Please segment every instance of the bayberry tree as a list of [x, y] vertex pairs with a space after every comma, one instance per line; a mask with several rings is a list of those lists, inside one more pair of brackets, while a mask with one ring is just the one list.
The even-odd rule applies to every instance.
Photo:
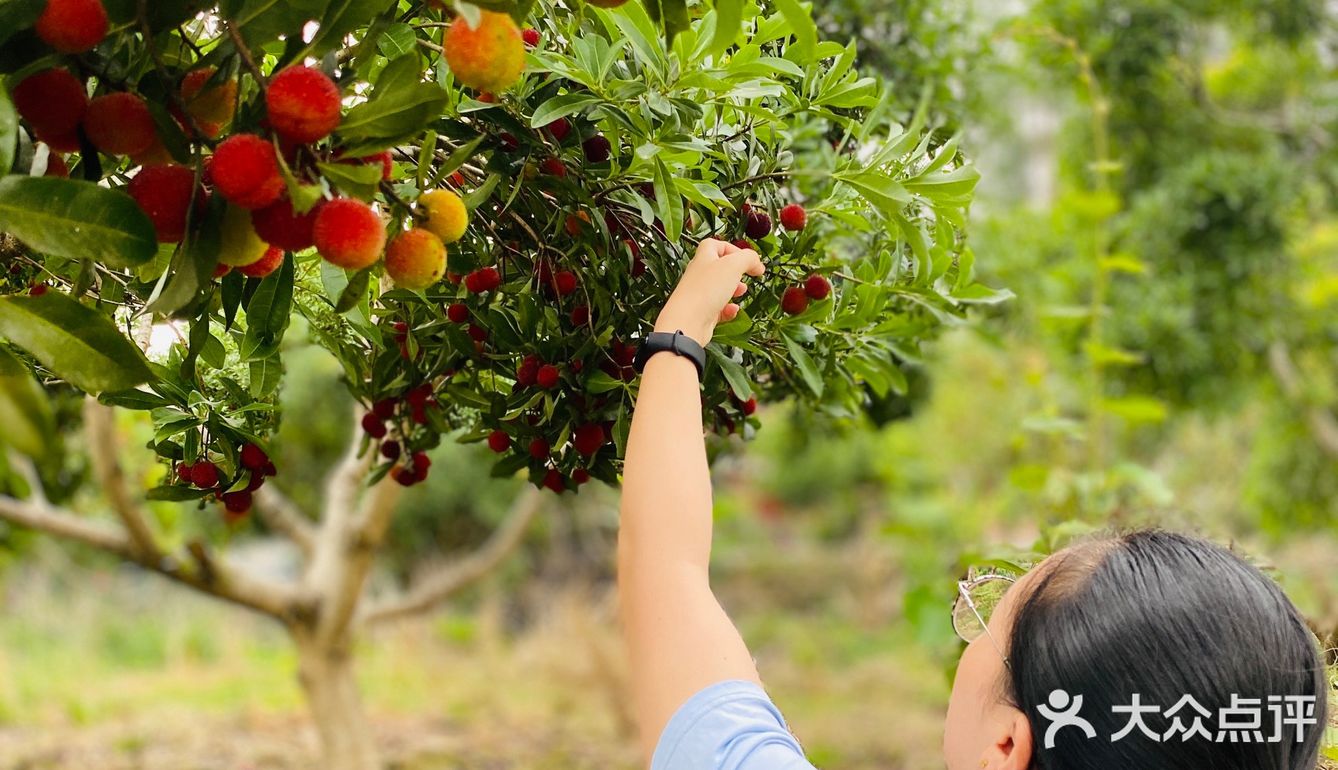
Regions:
[[[365, 583], [401, 489], [429, 475], [429, 450], [444, 439], [488, 444], [500, 478], [524, 473], [534, 485], [562, 495], [594, 480], [615, 485], [636, 389], [632, 355], [698, 240], [714, 236], [758, 248], [771, 268], [712, 344], [701, 395], [708, 428], [719, 437], [753, 432], [757, 402], [795, 398], [836, 419], [857, 413], [872, 399], [902, 389], [922, 343], [962, 317], [965, 306], [1005, 296], [976, 282], [962, 227], [977, 175], [948, 138], [923, 123], [897, 124], [892, 93], [854, 67], [855, 47], [821, 40], [806, 9], [793, 0], [623, 3], [330, 1], [18, 0], [1, 5], [0, 224], [0, 417], [15, 471], [5, 473], [0, 519], [108, 551], [183, 584], [277, 619], [290, 631], [330, 768], [377, 766], [352, 677], [349, 647], [365, 624], [430, 607], [489, 569], [519, 540], [535, 508], [532, 492], [484, 546], [393, 598], [365, 600]], [[334, 355], [360, 408], [347, 458], [329, 474], [322, 511], [301, 511], [278, 491], [269, 449], [290, 326]], [[291, 538], [307, 560], [302, 578], [290, 584], [243, 573], [221, 553], [228, 537], [253, 527]], [[107, 517], [62, 506], [83, 475], [67, 472], [52, 413], [81, 396], [86, 451]], [[162, 477], [155, 487], [126, 477], [113, 409], [146, 412]], [[189, 512], [168, 538], [163, 510]]]

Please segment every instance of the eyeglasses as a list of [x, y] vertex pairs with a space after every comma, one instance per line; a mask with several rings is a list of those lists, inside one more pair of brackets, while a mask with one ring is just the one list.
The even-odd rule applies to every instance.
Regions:
[[968, 643], [986, 635], [1007, 666], [1009, 662], [1008, 657], [989, 629], [988, 621], [1008, 590], [1017, 580], [1013, 577], [996, 574], [987, 574], [958, 581], [958, 595], [952, 609], [952, 625], [959, 638]]

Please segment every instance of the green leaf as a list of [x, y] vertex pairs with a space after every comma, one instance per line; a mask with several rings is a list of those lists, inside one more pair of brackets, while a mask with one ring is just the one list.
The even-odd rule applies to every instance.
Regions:
[[719, 365], [724, 376], [735, 396], [744, 402], [752, 395], [751, 382], [747, 373], [741, 365], [715, 345], [708, 345], [706, 349], [711, 358]]
[[623, 387], [624, 383], [620, 380], [614, 378], [602, 371], [597, 371], [585, 380], [585, 389], [591, 393], [602, 393], [618, 389]]
[[104, 405], [136, 410], [150, 410], [170, 406], [172, 402], [158, 394], [137, 389], [129, 389], [115, 392], [105, 392], [98, 397], [98, 401]]
[[367, 292], [373, 267], [369, 267], [354, 274], [341, 291], [335, 306], [336, 312], [343, 313], [347, 312], [358, 306]]
[[250, 394], [256, 398], [264, 398], [275, 392], [282, 378], [282, 365], [280, 356], [277, 351], [271, 356], [250, 362]]
[[163, 501], [182, 502], [202, 499], [213, 494], [213, 489], [200, 489], [179, 485], [164, 485], [149, 489], [145, 494], [145, 499], [153, 501]]
[[951, 295], [953, 299], [966, 304], [982, 304], [986, 305], [997, 304], [1010, 300], [1015, 296], [1011, 290], [1005, 289], [995, 289], [980, 283], [973, 283], [955, 291]]
[[889, 219], [895, 219], [902, 209], [913, 200], [913, 196], [900, 184], [886, 175], [873, 171], [867, 171], [856, 174], [838, 175], [837, 179], [853, 187], [872, 205]]
[[47, 397], [39, 384], [21, 361], [4, 349], [0, 347], [0, 425], [4, 426], [2, 441], [14, 449], [35, 459], [47, 456], [51, 447], [51, 440], [56, 434], [54, 420]]
[[294, 279], [294, 261], [291, 254], [286, 254], [281, 268], [262, 280], [246, 307], [247, 329], [238, 350], [243, 361], [254, 361], [275, 355], [290, 319]]
[[654, 187], [658, 212], [665, 229], [665, 235], [669, 242], [677, 242], [681, 235], [684, 221], [684, 213], [682, 197], [678, 191], [673, 177], [664, 161], [657, 154], [655, 161]]
[[596, 95], [585, 92], [575, 92], [555, 96], [545, 101], [536, 108], [530, 120], [531, 128], [541, 128], [563, 117], [579, 112], [589, 106], [600, 103], [601, 99]]
[[0, 43], [4, 42], [16, 33], [31, 28], [42, 12], [46, 5], [45, 0], [9, 0], [0, 3]]
[[788, 334], [783, 334], [782, 338], [786, 347], [806, 384], [815, 395], [821, 397], [824, 390], [824, 381], [813, 360], [798, 342], [791, 338]]
[[7, 174], [12, 168], [17, 146], [18, 117], [7, 90], [0, 85], [0, 175]]
[[386, 27], [381, 36], [377, 41], [377, 50], [388, 59], [394, 59], [416, 50], [416, 37], [413, 27], [403, 22], [397, 22]]
[[795, 42], [786, 47], [785, 57], [802, 65], [811, 64], [815, 57], [817, 48], [817, 27], [810, 14], [797, 0], [775, 0], [775, 6], [788, 22], [795, 37]]
[[708, 50], [713, 56], [717, 56], [735, 42], [742, 32], [744, 0], [715, 0], [715, 12], [716, 16], [714, 33]]
[[332, 0], [321, 19], [317, 33], [304, 53], [310, 56], [319, 57], [329, 51], [342, 46], [344, 37], [373, 18], [376, 14], [386, 10], [388, 4], [383, 0]]
[[197, 295], [200, 289], [211, 284], [213, 273], [217, 265], [220, 245], [220, 229], [225, 203], [221, 196], [212, 196], [207, 211], [193, 214], [202, 221], [198, 231], [191, 233], [174, 255], [168, 269], [166, 283], [158, 295], [148, 303], [147, 308], [150, 312], [167, 315], [174, 313], [189, 304]]
[[344, 193], [357, 198], [368, 199], [374, 195], [382, 179], [382, 167], [378, 164], [327, 162], [318, 162], [317, 165], [322, 174]]
[[1139, 422], [1152, 423], [1165, 421], [1169, 413], [1167, 405], [1163, 402], [1155, 398], [1139, 396], [1124, 396], [1126, 397], [1102, 399], [1099, 406], [1102, 410], [1130, 422]]
[[158, 247], [152, 223], [131, 197], [123, 192], [104, 188], [94, 183], [54, 177], [8, 176], [0, 180], [0, 230], [8, 232], [36, 250], [55, 256], [77, 259], [92, 259], [112, 267], [130, 267], [153, 259]]
[[105, 316], [57, 291], [49, 291], [39, 296], [11, 296], [0, 298], [0, 334], [26, 350], [57, 375], [90, 394], [127, 389], [150, 380], [153, 376], [141, 352], [123, 336]]
[[421, 63], [416, 55], [405, 55], [391, 61], [382, 72], [368, 100], [350, 109], [338, 129], [339, 136], [344, 139], [391, 138], [404, 136], [422, 131], [441, 114], [450, 96], [438, 84], [421, 82]]

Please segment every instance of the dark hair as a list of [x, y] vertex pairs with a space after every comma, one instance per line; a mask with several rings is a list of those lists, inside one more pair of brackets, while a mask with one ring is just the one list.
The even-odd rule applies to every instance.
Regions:
[[[1196, 538], [1159, 531], [1145, 531], [1082, 544], [1059, 554], [1016, 609], [1009, 637], [1008, 693], [1014, 705], [1028, 716], [1033, 730], [1033, 770], [1106, 770], [1110, 768], [1248, 770], [1309, 770], [1315, 766], [1326, 723], [1327, 680], [1316, 640], [1293, 605], [1274, 582], [1229, 550]], [[1202, 719], [1213, 739], [1175, 737], [1158, 743], [1136, 728], [1118, 741], [1110, 740], [1129, 723], [1130, 714], [1113, 712], [1112, 707], [1131, 705], [1134, 693], [1164, 712], [1188, 694], [1213, 715]], [[1263, 743], [1216, 742], [1219, 709], [1231, 706], [1231, 695], [1260, 699]], [[1044, 749], [1044, 735], [1051, 722], [1039, 710], [1056, 688], [1084, 698], [1080, 714], [1097, 730], [1094, 739], [1073, 726], [1056, 730], [1054, 748]], [[1284, 727], [1280, 742], [1268, 742], [1274, 727], [1268, 696], [1314, 696], [1316, 722], [1298, 743], [1296, 726]], [[1160, 712], [1143, 718], [1151, 730], [1164, 736], [1173, 722]], [[1179, 717], [1187, 728], [1198, 714], [1182, 708]]]

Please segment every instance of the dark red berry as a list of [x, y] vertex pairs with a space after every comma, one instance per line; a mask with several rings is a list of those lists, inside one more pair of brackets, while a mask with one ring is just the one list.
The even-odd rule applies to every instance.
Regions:
[[550, 389], [554, 387], [558, 384], [560, 377], [560, 370], [555, 366], [551, 364], [545, 364], [538, 369], [536, 376], [536, 384], [543, 389]]
[[582, 144], [582, 149], [587, 161], [594, 163], [602, 163], [608, 161], [611, 155], [611, 144], [609, 140], [601, 134], [596, 134], [585, 140]]
[[401, 447], [398, 441], [390, 440], [382, 443], [380, 448], [380, 452], [383, 457], [392, 461], [397, 460], [401, 455]]
[[502, 453], [508, 450], [511, 445], [511, 438], [507, 433], [501, 430], [494, 430], [489, 435], [487, 441], [489, 448], [496, 453]]
[[528, 447], [528, 452], [534, 459], [539, 460], [547, 459], [550, 453], [551, 449], [548, 441], [541, 437], [532, 440]]
[[447, 313], [449, 319], [455, 323], [464, 323], [469, 320], [470, 315], [468, 307], [462, 303], [454, 303], [449, 306]]
[[803, 287], [795, 286], [787, 287], [782, 296], [781, 305], [782, 309], [786, 314], [793, 315], [797, 315], [802, 313], [807, 309], [809, 302], [809, 298]]
[[240, 462], [243, 468], [254, 471], [261, 470], [265, 468], [270, 462], [269, 457], [259, 446], [249, 443], [244, 445], [240, 453]]
[[219, 476], [217, 468], [213, 463], [206, 460], [202, 460], [191, 466], [191, 480], [194, 485], [201, 488], [210, 488], [216, 486], [219, 481]]
[[387, 427], [375, 414], [370, 412], [362, 416], [361, 425], [366, 434], [377, 439], [383, 438], [387, 433]]
[[816, 301], [822, 300], [829, 296], [831, 292], [831, 285], [827, 278], [820, 274], [813, 274], [808, 277], [804, 284], [804, 290], [806, 295], [810, 298]]

